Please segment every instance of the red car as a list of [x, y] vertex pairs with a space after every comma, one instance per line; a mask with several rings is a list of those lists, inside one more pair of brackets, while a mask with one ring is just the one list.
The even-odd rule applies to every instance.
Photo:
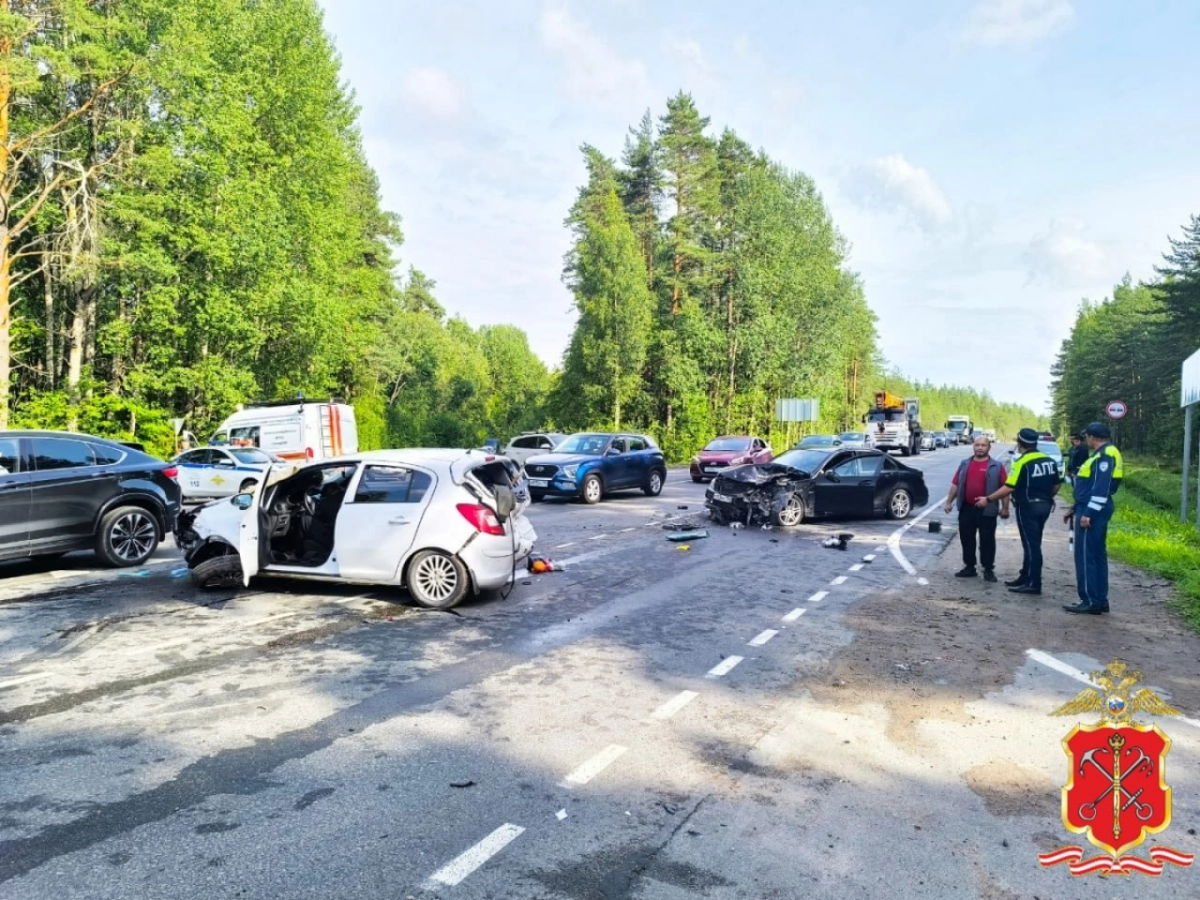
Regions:
[[741, 465], [769, 463], [773, 458], [773, 451], [766, 441], [756, 437], [746, 436], [722, 436], [712, 440], [691, 460], [690, 471], [693, 482], [700, 483], [710, 480], [730, 467]]

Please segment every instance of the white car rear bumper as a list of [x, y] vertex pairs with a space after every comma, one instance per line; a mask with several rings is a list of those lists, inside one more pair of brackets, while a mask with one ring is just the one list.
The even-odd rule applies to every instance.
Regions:
[[515, 526], [517, 531], [516, 550], [514, 555], [512, 534], [501, 536], [490, 536], [480, 535], [460, 553], [460, 557], [470, 570], [477, 589], [481, 591], [501, 589], [511, 580], [515, 564], [529, 556], [537, 538], [536, 532], [527, 518], [523, 515], [510, 518], [509, 527]]

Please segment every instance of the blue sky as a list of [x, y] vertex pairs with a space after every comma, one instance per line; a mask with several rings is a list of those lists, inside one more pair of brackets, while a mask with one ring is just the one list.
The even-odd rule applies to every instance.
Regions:
[[562, 223], [584, 174], [578, 149], [584, 141], [619, 156], [626, 130], [649, 108], [657, 118], [671, 93], [688, 90], [716, 130], [729, 126], [752, 145], [814, 178], [851, 248], [849, 265], [862, 275], [886, 357], [911, 377], [988, 389], [996, 398], [1046, 408], [1050, 365], [1082, 298], [1101, 299], [1126, 272], [1145, 279], [1189, 215], [1200, 210], [1200, 3], [1182, 0], [1135, 4], [1105, 0], [921, 0], [915, 3], [713, 2], [706, 0], [321, 0], [348, 82], [357, 95], [367, 156], [380, 177], [385, 205], [403, 218], [402, 260], [436, 279], [438, 300], [471, 323], [518, 323], [546, 362], [557, 365], [573, 325], [571, 299], [559, 277], [569, 238]]

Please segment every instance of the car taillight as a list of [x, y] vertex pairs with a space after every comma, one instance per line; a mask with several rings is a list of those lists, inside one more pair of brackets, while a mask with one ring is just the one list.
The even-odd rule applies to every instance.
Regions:
[[502, 536], [506, 533], [492, 510], [485, 506], [476, 504], [464, 504], [457, 504], [457, 508], [462, 516], [475, 527], [478, 532], [495, 536]]
[[173, 465], [169, 467], [165, 468], [161, 471], [166, 477], [174, 479], [178, 478], [179, 469]]
[[314, 451], [312, 447], [306, 447], [306, 458], [310, 460], [314, 459], [315, 457]]

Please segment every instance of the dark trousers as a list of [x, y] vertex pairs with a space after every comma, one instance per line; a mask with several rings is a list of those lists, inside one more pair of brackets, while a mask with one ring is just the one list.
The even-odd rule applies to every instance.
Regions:
[[[1106, 543], [1108, 526], [1113, 512], [1111, 500], [1101, 513], [1093, 513], [1084, 506], [1084, 512], [1077, 511], [1075, 517], [1074, 546], [1078, 596], [1082, 604], [1104, 610], [1108, 610], [1108, 564]], [[1090, 516], [1089, 528], [1084, 529], [1079, 526], [1079, 518], [1085, 514]]]
[[994, 568], [996, 552], [996, 539], [997, 517], [985, 515], [984, 511], [972, 505], [964, 505], [959, 512], [959, 533], [964, 565], [968, 567], [976, 567], [976, 547], [977, 535], [980, 561], [986, 571]]
[[1023, 550], [1023, 562], [1019, 577], [1032, 588], [1040, 590], [1042, 585], [1042, 573], [1043, 563], [1042, 542], [1045, 525], [1053, 505], [1049, 502], [1036, 502], [1016, 505], [1016, 519]]

